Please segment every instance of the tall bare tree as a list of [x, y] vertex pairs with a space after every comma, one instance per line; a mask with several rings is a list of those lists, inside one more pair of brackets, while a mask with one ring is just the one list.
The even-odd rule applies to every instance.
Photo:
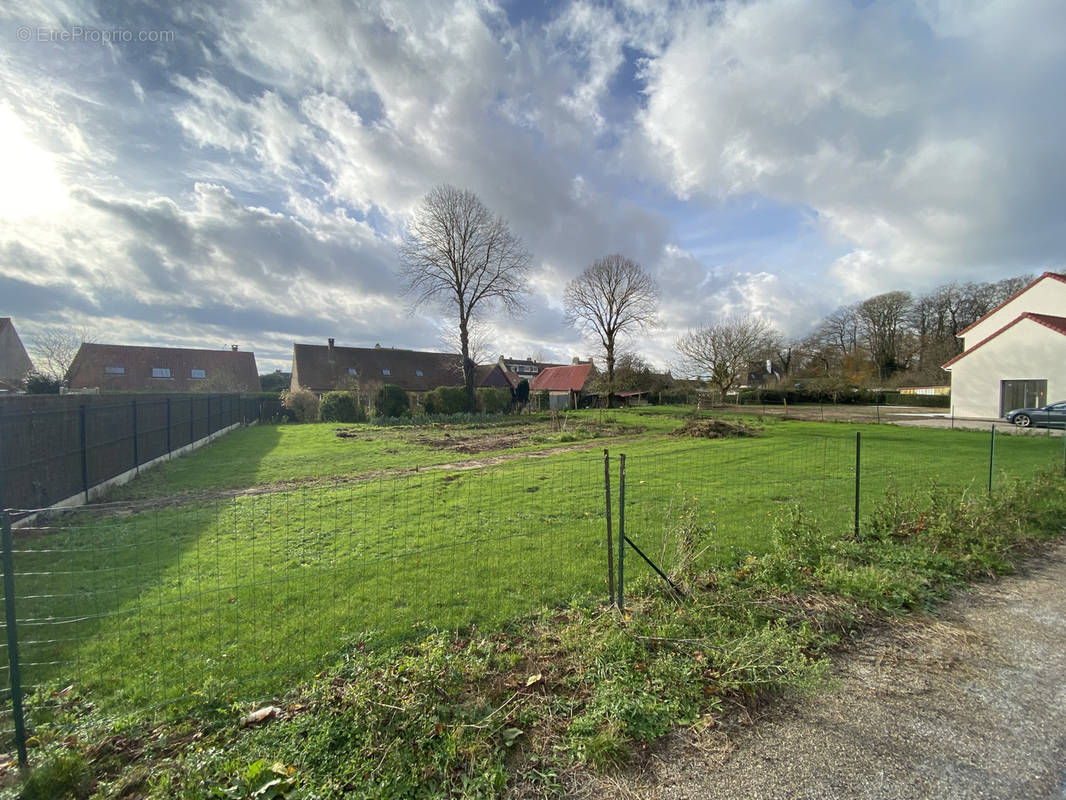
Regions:
[[749, 364], [767, 353], [779, 335], [769, 323], [755, 316], [731, 317], [730, 319], [690, 331], [679, 339], [675, 345], [683, 360], [685, 368], [694, 375], [707, 376], [709, 381], [719, 392], [723, 398], [744, 374]]
[[612, 254], [597, 260], [566, 286], [564, 297], [568, 321], [582, 329], [597, 336], [604, 352], [606, 373], [606, 388], [608, 400], [613, 392], [617, 342], [622, 333], [646, 328], [654, 324], [659, 298], [659, 289], [653, 279], [634, 260], [619, 254]]
[[522, 312], [521, 295], [527, 291], [526, 277], [531, 257], [519, 237], [513, 234], [503, 218], [492, 213], [473, 192], [441, 184], [427, 194], [410, 224], [400, 251], [401, 261], [400, 275], [415, 306], [433, 303], [455, 311], [464, 380], [470, 410], [475, 409], [474, 366], [470, 348], [471, 323], [493, 303], [501, 303], [512, 313]]
[[94, 341], [94, 335], [87, 327], [71, 328], [54, 326], [39, 330], [33, 338], [31, 348], [36, 371], [58, 381], [63, 381], [82, 343], [90, 343]]
[[912, 306], [912, 295], [907, 291], [894, 291], [875, 296], [860, 303], [856, 310], [860, 330], [865, 345], [882, 381], [908, 366], [912, 350], [911, 329], [909, 322]]

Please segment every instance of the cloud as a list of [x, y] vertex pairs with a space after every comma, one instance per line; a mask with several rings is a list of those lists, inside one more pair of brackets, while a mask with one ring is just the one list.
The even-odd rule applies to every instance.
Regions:
[[1062, 105], [1046, 101], [1066, 70], [1066, 5], [1047, 2], [986, 1], [962, 12], [957, 4], [936, 2], [851, 4], [823, 0], [731, 2], [689, 11], [677, 24], [677, 34], [646, 68], [648, 103], [640, 118], [645, 164], [680, 196], [716, 200], [753, 192], [815, 209], [829, 236], [847, 241], [853, 250], [833, 265], [829, 274], [856, 294], [947, 279], [962, 269], [973, 269], [975, 277], [1004, 269], [1028, 270], [1062, 258], [1055, 195], [1066, 177], [1066, 157], [1049, 132], [1062, 129]]

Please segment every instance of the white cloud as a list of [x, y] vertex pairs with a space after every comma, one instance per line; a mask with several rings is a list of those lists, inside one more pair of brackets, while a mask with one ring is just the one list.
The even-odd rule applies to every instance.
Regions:
[[1051, 127], [1061, 129], [1061, 108], [1048, 109], [1048, 90], [1066, 71], [1066, 4], [1042, 2], [924, 3], [875, 3], [861, 7], [829, 0], [733, 2], [691, 12], [678, 24], [676, 37], [648, 67], [649, 99], [641, 118], [647, 161], [682, 196], [720, 198], [751, 191], [815, 209], [833, 233], [852, 243], [855, 251], [832, 268], [859, 295], [902, 285], [932, 284], [968, 267], [980, 273], [1013, 268], [1026, 271], [1062, 256], [1047, 234], [1060, 221], [1042, 202], [1051, 202], [1066, 178], [1066, 159], [1061, 148], [1051, 146]]

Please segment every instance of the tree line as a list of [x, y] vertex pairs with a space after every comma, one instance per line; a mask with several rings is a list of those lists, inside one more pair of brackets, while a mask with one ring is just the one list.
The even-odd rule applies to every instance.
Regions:
[[[679, 370], [707, 382], [722, 396], [754, 377], [760, 382], [806, 381], [819, 388], [835, 391], [848, 388], [947, 383], [948, 375], [941, 366], [961, 351], [959, 333], [1024, 287], [1033, 276], [1022, 276], [990, 283], [953, 281], [921, 296], [894, 290], [834, 310], [802, 338], [788, 339], [767, 321], [753, 315], [727, 318], [688, 331], [675, 342]], [[474, 407], [474, 367], [468, 333], [476, 317], [493, 303], [501, 303], [513, 313], [521, 309], [520, 296], [528, 291], [531, 256], [503, 219], [490, 213], [473, 192], [440, 185], [426, 196], [410, 227], [401, 251], [402, 275], [417, 305], [434, 302], [456, 313], [468, 406]], [[663, 382], [638, 355], [619, 351], [622, 335], [656, 326], [660, 288], [638, 263], [619, 253], [597, 259], [565, 287], [563, 294], [567, 321], [598, 340], [606, 368], [596, 387], [609, 395], [621, 389], [663, 387]]]

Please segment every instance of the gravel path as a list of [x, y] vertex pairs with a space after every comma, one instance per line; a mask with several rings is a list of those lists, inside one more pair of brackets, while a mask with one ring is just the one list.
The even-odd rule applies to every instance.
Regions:
[[861, 642], [836, 662], [836, 688], [814, 698], [777, 702], [753, 725], [742, 725], [726, 734], [714, 730], [679, 741], [646, 760], [642, 774], [605, 778], [582, 788], [580, 796], [658, 800], [891, 798], [955, 800], [985, 798], [1066, 799], [1066, 549], [1065, 545], [1034, 561], [1018, 575], [974, 588], [943, 608], [935, 617], [902, 622]]

